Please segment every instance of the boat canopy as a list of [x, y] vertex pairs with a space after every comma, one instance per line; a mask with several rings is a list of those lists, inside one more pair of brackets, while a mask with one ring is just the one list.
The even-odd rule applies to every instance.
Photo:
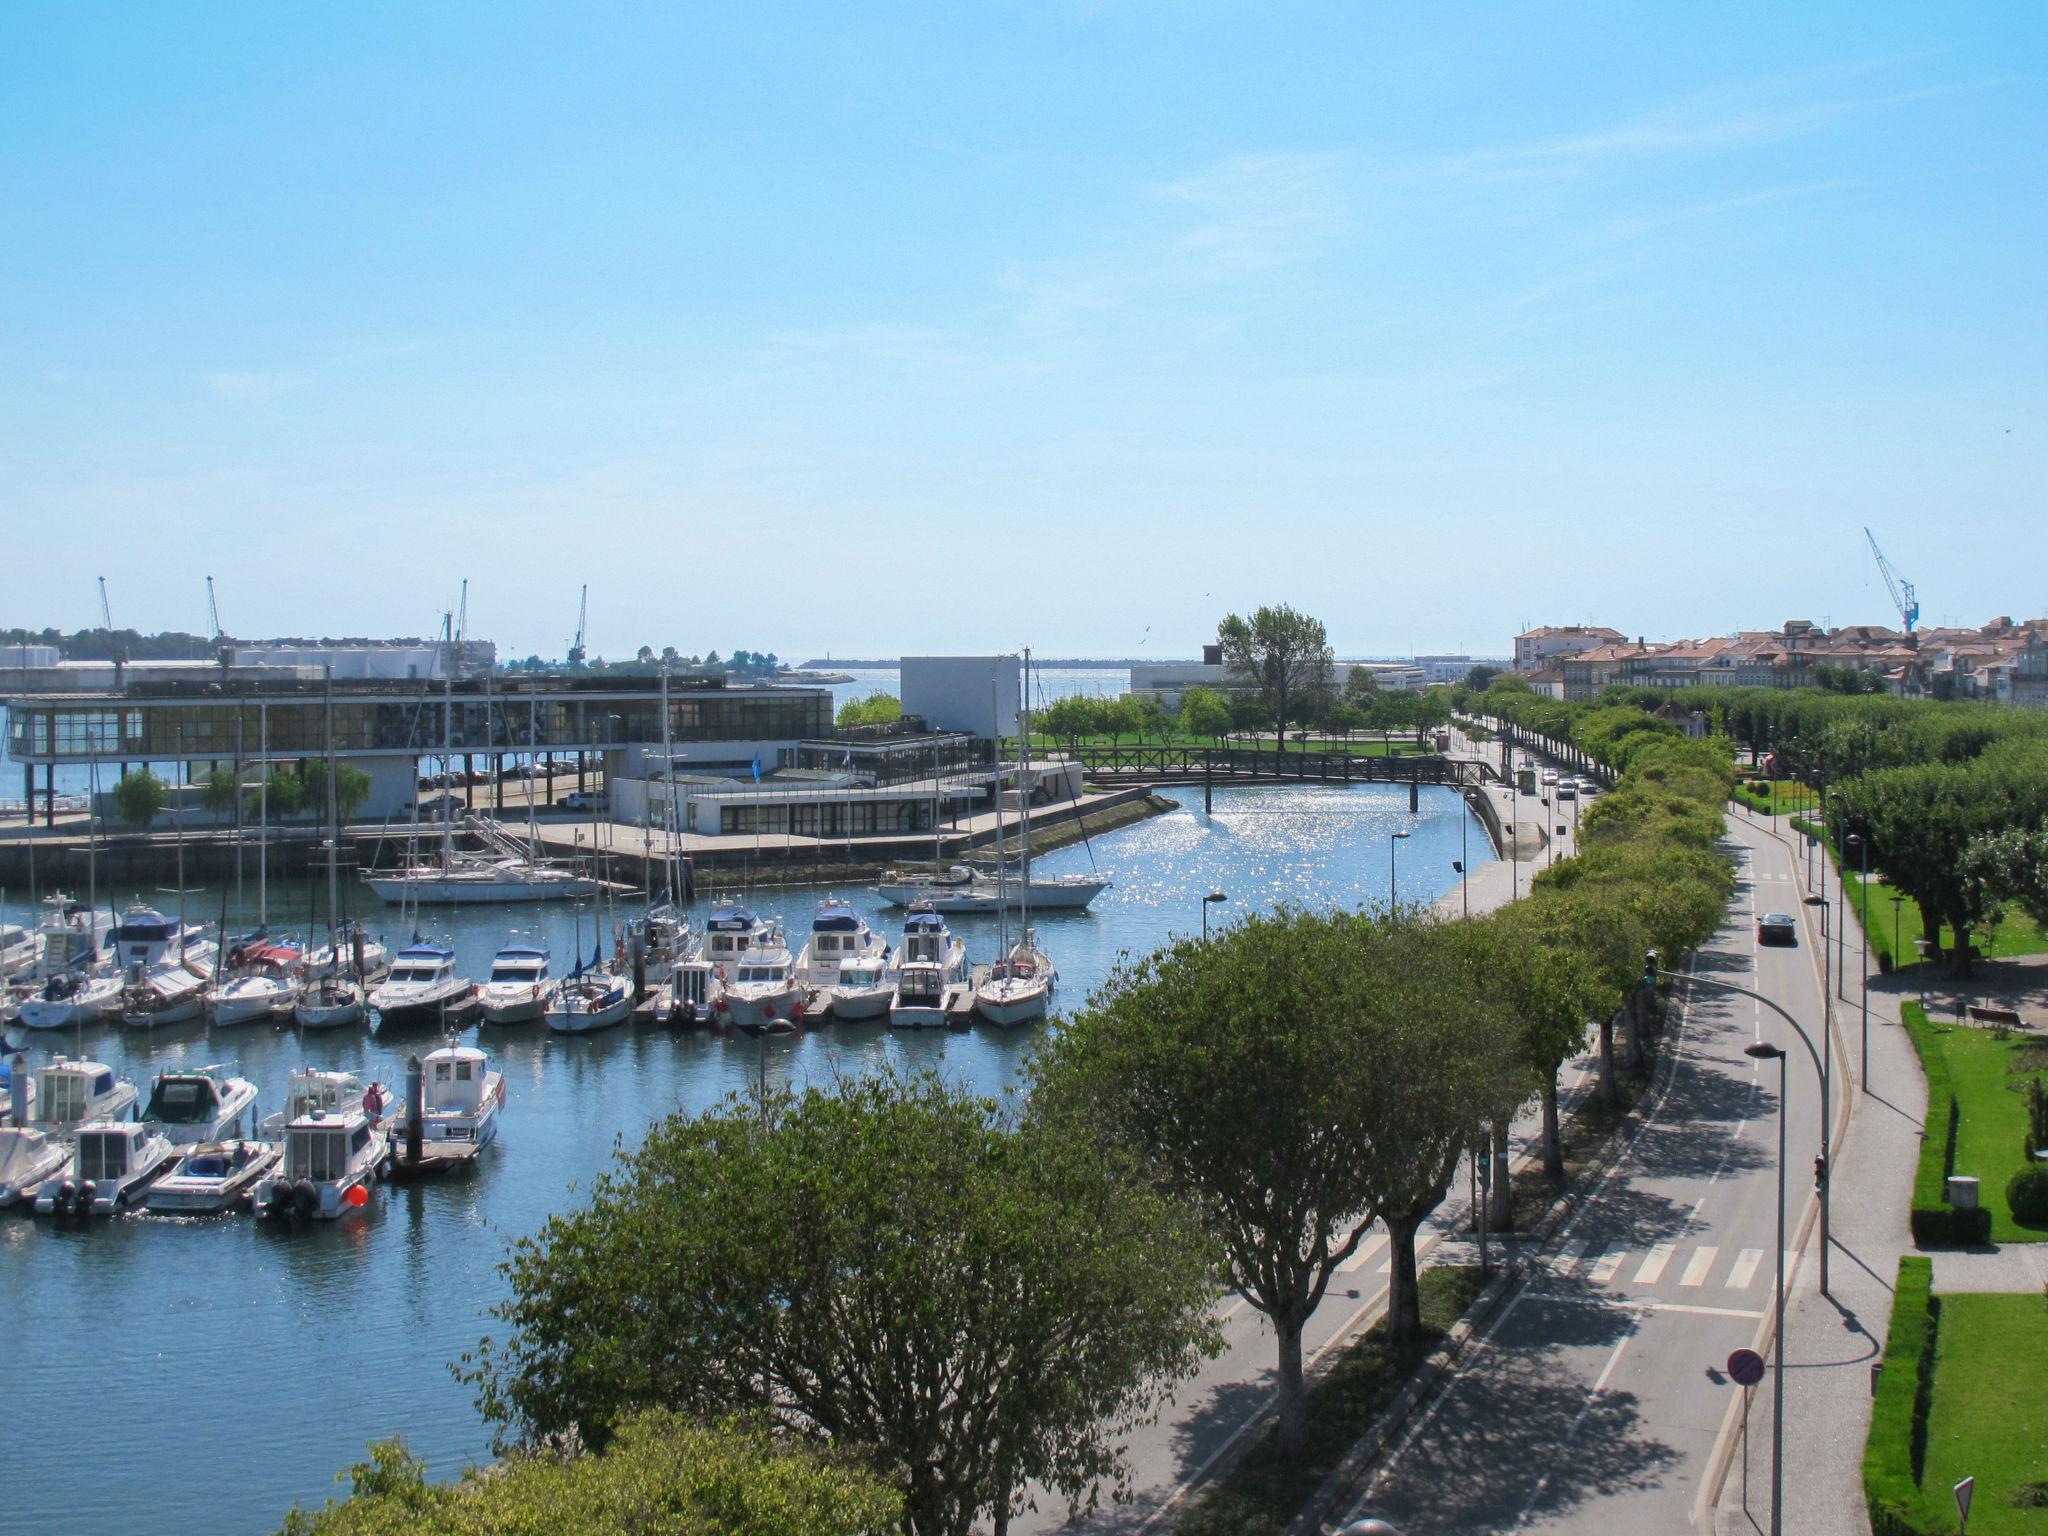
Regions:
[[813, 921], [813, 932], [859, 932], [861, 921], [857, 913], [849, 906], [835, 903], [821, 906]]
[[217, 1087], [211, 1078], [201, 1074], [161, 1075], [155, 1082], [143, 1119], [178, 1125], [205, 1123], [221, 1101]]
[[943, 916], [935, 912], [918, 912], [910, 914], [905, 920], [904, 925], [906, 932], [937, 932], [943, 930], [945, 926]]
[[707, 929], [713, 931], [745, 931], [755, 926], [758, 920], [752, 912], [743, 908], [729, 908], [714, 913], [707, 921]]

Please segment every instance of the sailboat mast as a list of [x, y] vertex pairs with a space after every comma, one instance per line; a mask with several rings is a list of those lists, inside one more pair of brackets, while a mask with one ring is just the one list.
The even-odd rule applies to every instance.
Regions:
[[[444, 670], [443, 779], [447, 778], [452, 757], [453, 731], [453, 684], [457, 661], [457, 654], [461, 641], [455, 628], [454, 615], [450, 612], [445, 621], [449, 645]], [[446, 874], [452, 854], [453, 805], [444, 801], [441, 819], [442, 868]], [[468, 787], [465, 779], [463, 792], [466, 796]]]
[[1022, 650], [1022, 694], [1020, 702], [1020, 736], [1019, 779], [1020, 817], [1019, 834], [1022, 887], [1020, 895], [1020, 926], [1028, 933], [1031, 886], [1029, 805], [1030, 801], [1030, 758], [1029, 751], [1030, 729], [1030, 652], [1028, 646]]
[[326, 755], [326, 790], [329, 831], [328, 864], [329, 946], [335, 972], [340, 973], [339, 955], [334, 953], [337, 943], [339, 827], [337, 777], [334, 736], [333, 672], [331, 662], [325, 665], [324, 724]]
[[669, 687], [670, 667], [665, 658], [661, 666], [661, 717], [663, 756], [663, 775], [666, 785], [666, 827], [665, 892], [671, 906], [677, 903], [679, 894], [676, 877], [676, 840], [675, 791]]
[[999, 682], [991, 679], [992, 708], [992, 783], [995, 813], [995, 843], [998, 891], [998, 961], [1007, 960], [1010, 949], [1008, 923], [1007, 880], [1003, 833], [1003, 810]]

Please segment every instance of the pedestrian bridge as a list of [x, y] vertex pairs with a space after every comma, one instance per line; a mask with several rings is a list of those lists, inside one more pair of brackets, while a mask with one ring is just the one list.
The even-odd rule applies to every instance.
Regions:
[[1241, 746], [1208, 747], [1180, 745], [1091, 745], [1076, 748], [1072, 755], [1084, 765], [1088, 780], [1101, 785], [1146, 784], [1238, 784], [1260, 782], [1369, 782], [1473, 788], [1499, 778], [1490, 763], [1435, 754], [1371, 756], [1337, 750], [1281, 751], [1277, 749]]

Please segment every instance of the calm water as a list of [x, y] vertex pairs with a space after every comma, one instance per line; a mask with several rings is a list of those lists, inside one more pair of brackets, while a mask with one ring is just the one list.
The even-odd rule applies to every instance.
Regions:
[[[880, 1062], [936, 1066], [984, 1091], [1001, 1092], [1032, 1047], [1034, 1031], [895, 1034], [863, 1025], [768, 1042], [623, 1028], [587, 1039], [555, 1039], [537, 1025], [480, 1032], [508, 1078], [507, 1116], [500, 1139], [471, 1179], [381, 1190], [367, 1213], [336, 1224], [280, 1229], [242, 1217], [174, 1220], [136, 1214], [76, 1229], [0, 1212], [0, 1289], [11, 1324], [0, 1350], [0, 1390], [12, 1452], [0, 1500], [0, 1529], [147, 1530], [154, 1536], [274, 1530], [292, 1500], [319, 1501], [368, 1440], [400, 1432], [444, 1475], [488, 1454], [488, 1433], [447, 1365], [475, 1342], [502, 1287], [496, 1268], [511, 1238], [532, 1232], [657, 1115], [709, 1106], [758, 1071], [796, 1085]], [[1399, 886], [1403, 901], [1429, 901], [1453, 885], [1467, 813], [1453, 792], [1427, 789], [1413, 818], [1402, 788], [1358, 786], [1218, 790], [1214, 817], [1201, 814], [1199, 790], [1172, 792], [1182, 809], [1095, 840], [1093, 860], [1116, 880], [1089, 912], [1042, 917], [1040, 935], [1061, 973], [1057, 1006], [1078, 1007], [1123, 950], [1141, 952], [1200, 926], [1200, 894], [1222, 889], [1236, 915], [1288, 901], [1317, 907], [1382, 903], [1388, 894], [1388, 833], [1400, 827]], [[193, 1027], [147, 1037], [108, 1028], [87, 1034], [86, 1050], [139, 1082], [167, 1064], [234, 1061], [276, 1107], [291, 1068], [306, 1061], [355, 1068], [394, 1083], [420, 1040]], [[538, 920], [567, 968], [571, 913], [457, 912], [446, 926], [470, 975], [481, 974], [511, 925]], [[755, 903], [805, 929], [816, 893], [784, 890]], [[993, 920], [955, 919], [977, 961], [993, 957]], [[1041, 861], [1055, 872], [1089, 868], [1091, 852], [1078, 844]], [[302, 883], [273, 896], [271, 917], [308, 910]], [[33, 1062], [74, 1038], [39, 1035], [28, 1039]], [[1491, 856], [1476, 824], [1464, 839], [1475, 862]], [[192, 910], [218, 916], [219, 892], [193, 897]], [[855, 902], [881, 918], [871, 895], [853, 892]]]

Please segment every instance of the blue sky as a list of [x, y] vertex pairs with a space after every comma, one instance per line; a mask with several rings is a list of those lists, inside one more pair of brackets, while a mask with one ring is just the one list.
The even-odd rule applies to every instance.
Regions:
[[1227, 610], [1286, 600], [1324, 617], [1341, 652], [1500, 651], [1523, 621], [1597, 620], [1656, 637], [1890, 613], [1860, 530], [1870, 523], [1936, 621], [2044, 611], [2048, 272], [2048, 10], [2036, 5], [1452, 5], [529, 6], [9, 5], [0, 74], [0, 622], [90, 624], [104, 573], [121, 624], [202, 629], [211, 572], [229, 632], [426, 632], [467, 575], [473, 629], [518, 652], [560, 653], [588, 580], [592, 646], [889, 654], [1035, 645], [1042, 653], [1189, 655]]

